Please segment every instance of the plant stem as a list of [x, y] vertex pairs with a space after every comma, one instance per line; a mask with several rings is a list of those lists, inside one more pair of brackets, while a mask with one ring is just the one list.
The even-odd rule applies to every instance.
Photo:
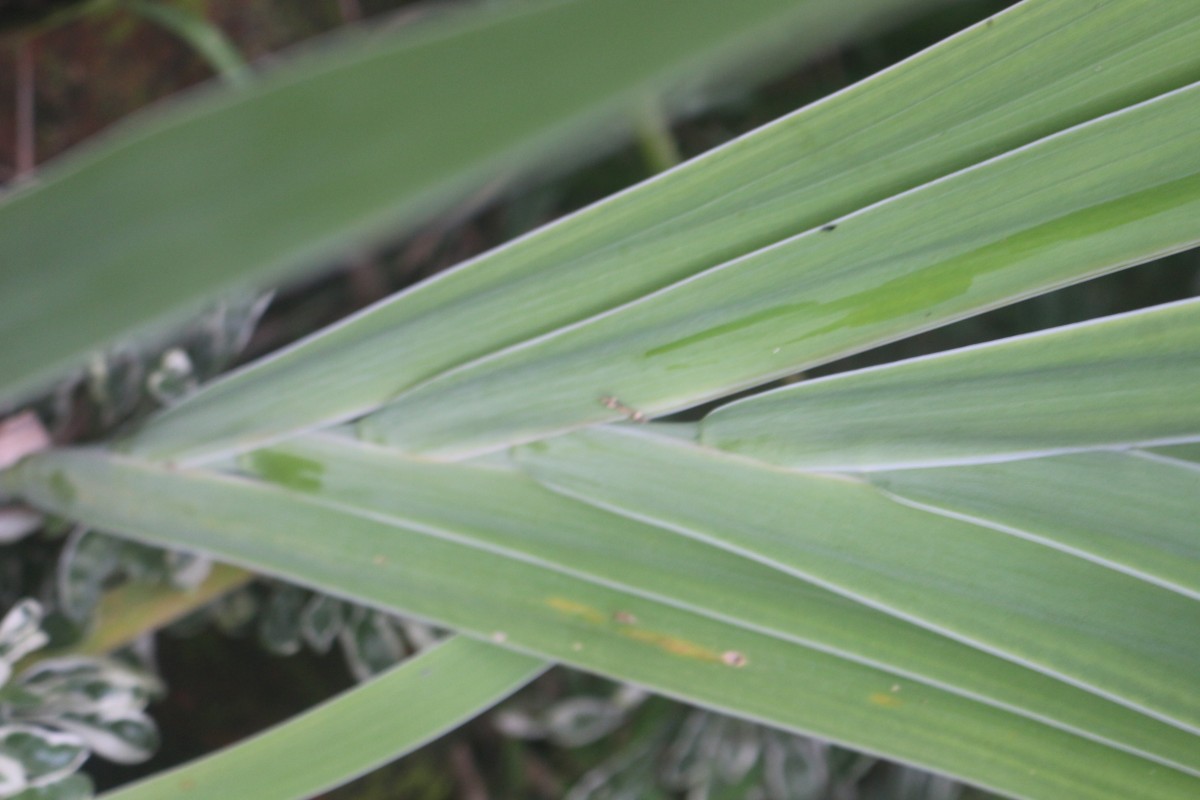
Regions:
[[656, 173], [665, 171], [679, 164], [682, 160], [677, 143], [671, 131], [670, 122], [664, 112], [661, 104], [655, 98], [650, 98], [644, 104], [636, 118], [635, 125], [637, 141], [644, 160], [651, 171]]

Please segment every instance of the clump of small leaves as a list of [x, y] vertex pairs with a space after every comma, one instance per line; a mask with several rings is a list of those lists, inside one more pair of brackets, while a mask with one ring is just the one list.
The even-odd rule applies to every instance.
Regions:
[[92, 782], [77, 770], [91, 754], [127, 765], [150, 758], [158, 743], [157, 728], [144, 711], [149, 701], [161, 692], [162, 686], [156, 677], [113, 660], [79, 656], [43, 660], [23, 669], [17, 669], [18, 662], [50, 641], [41, 627], [44, 611], [38, 602], [29, 598], [16, 604], [0, 622], [0, 798], [63, 800], [91, 797]]

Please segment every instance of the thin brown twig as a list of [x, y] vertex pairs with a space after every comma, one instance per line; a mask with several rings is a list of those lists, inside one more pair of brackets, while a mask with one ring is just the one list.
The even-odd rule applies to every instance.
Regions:
[[486, 786], [473, 757], [469, 745], [461, 741], [456, 741], [451, 746], [449, 756], [455, 776], [458, 789], [458, 796], [460, 800], [488, 800], [488, 794]]
[[363, 15], [360, 3], [356, 0], [338, 0], [338, 6], [344, 22], [356, 22], [362, 19]]
[[541, 796], [547, 798], [560, 798], [563, 794], [563, 784], [555, 775], [552, 769], [542, 760], [530, 752], [525, 752], [523, 760], [525, 775], [534, 790]]

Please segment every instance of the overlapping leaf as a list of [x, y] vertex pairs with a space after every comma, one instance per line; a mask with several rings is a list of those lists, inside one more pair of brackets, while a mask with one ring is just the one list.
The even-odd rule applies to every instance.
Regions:
[[892, 503], [866, 484], [851, 478], [783, 471], [675, 440], [666, 440], [635, 431], [596, 430], [537, 443], [523, 448], [521, 460], [541, 480], [570, 494], [745, 555], [879, 609], [1093, 691], [1190, 730], [1200, 733], [1200, 696], [1196, 691], [1196, 665], [1200, 663], [1200, 642], [1190, 634], [1200, 623], [1200, 602], [1025, 539]]
[[1200, 83], [1056, 135], [841, 219], [837, 222], [716, 268], [607, 313], [451, 371], [405, 393], [363, 423], [363, 436], [408, 450], [448, 457], [468, 455], [611, 419], [673, 411], [1008, 302], [1200, 243], [1200, 133], [1192, 123], [1200, 114]]
[[1194, 739], [1092, 696], [925, 631], [759, 564], [647, 524], [602, 512], [543, 490], [525, 476], [507, 470], [409, 460], [392, 451], [363, 445], [347, 438], [309, 436], [251, 454], [243, 463], [254, 475], [293, 488], [333, 507], [441, 536], [500, 555], [531, 562], [870, 665], [883, 666], [893, 672], [1038, 719], [1188, 768], [1200, 769], [1200, 760], [1191, 757]]
[[[40, 504], [148, 541], [187, 546], [341, 595], [430, 618], [473, 635], [789, 729], [806, 731], [922, 765], [1021, 797], [1112, 797], [1135, 791], [1150, 797], [1187, 797], [1200, 786], [1199, 778], [899, 675], [536, 564], [387, 522], [330, 507], [301, 494], [234, 477], [162, 468], [99, 453], [59, 452], [27, 460], [9, 479]], [[476, 487], [463, 485], [463, 506]]]
[[1200, 538], [1197, 534], [1197, 522], [1200, 518], [1200, 470], [1134, 453], [1095, 452], [968, 467], [879, 472], [867, 476], [870, 481], [897, 497], [935, 512], [965, 518], [1087, 558], [1200, 600]]
[[[367, 412], [414, 384], [489, 352], [562, 327], [1018, 146], [1200, 79], [1200, 7], [1142, 1], [1097, 5], [1029, 1], [864, 82], [639, 187], [504, 247], [212, 386], [150, 424], [132, 443], [139, 453], [184, 460], [210, 457]], [[1162, 181], [1184, 178], [1198, 157], [1187, 110], [1188, 123], [1091, 137], [1087, 156], [1065, 145], [1044, 144], [1017, 175], [1003, 166], [957, 184], [957, 196], [935, 188], [943, 206], [906, 200], [908, 211], [871, 230], [863, 217], [828, 235], [805, 237], [751, 262], [769, 273], [764, 298], [776, 298], [781, 287], [826, 304], [825, 325], [845, 316], [828, 302], [837, 291], [872, 310], [909, 290], [915, 308], [907, 320], [825, 346], [839, 351], [1010, 299], [1151, 256], [1195, 240], [1194, 217], [1185, 210], [1195, 182], [1162, 187]], [[464, 401], [450, 390], [429, 390], [407, 400], [392, 422], [442, 396], [461, 417], [494, 419], [519, 407], [549, 427], [615, 418], [598, 400], [611, 393], [628, 405], [664, 408], [718, 389], [679, 388], [669, 397], [615, 374], [579, 375], [578, 370], [614, 366], [608, 356], [628, 347], [627, 332], [603, 325], [564, 380], [575, 381], [574, 395], [509, 375], [523, 388], [496, 396], [487, 388]], [[986, 216], [960, 214], [990, 197], [997, 179], [1007, 196], [1075, 174], [1059, 206], [1047, 188], [1027, 207], [1018, 202], [973, 238], [1020, 236], [971, 255], [953, 233]], [[799, 349], [755, 326], [754, 381], [809, 363], [818, 355], [814, 343]], [[1033, 254], [1064, 259], [1032, 282], [1000, 286], [989, 265], [1010, 254], [1029, 265]], [[943, 262], [936, 278], [914, 266], [955, 251], [988, 275], [973, 292], [953, 262]], [[1143, 209], [1142, 233], [1124, 242], [1125, 230], [1105, 238], [1094, 228], [1118, 217], [1125, 206]], [[421, 435], [393, 433], [414, 446], [435, 447], [440, 427], [459, 424], [435, 417], [416, 423]], [[728, 325], [741, 310], [719, 312], [696, 303], [685, 309], [697, 327]], [[650, 369], [639, 355], [666, 342], [636, 347], [621, 368]], [[1090, 231], [1086, 264], [1067, 239]], [[1036, 155], [1057, 149], [1064, 158], [1055, 174]], [[818, 308], [796, 307], [802, 318], [816, 320]], [[795, 315], [767, 315], [777, 328]], [[1088, 159], [1103, 161], [1104, 168], [1087, 174]], [[843, 281], [817, 284], [822, 275], [842, 275]], [[869, 320], [846, 319], [848, 332]], [[1172, 213], [1154, 203], [1180, 203]], [[751, 379], [730, 375], [729, 386]], [[1182, 214], [1174, 227], [1165, 217]]]
[[[932, 768], [1017, 797], [1188, 798], [1200, 793], [1197, 623], [1194, 468], [1178, 448], [1158, 455], [1100, 452], [923, 471], [896, 468], [1196, 438], [1195, 302], [820, 382], [748, 402], [666, 436], [627, 425], [555, 437], [570, 429], [677, 409], [802, 367], [1200, 242], [1200, 7], [1140, 1], [1110, 4], [1027, 2], [896, 68], [635, 190], [494, 252], [201, 392], [151, 424], [129, 444], [138, 458], [70, 451], [37, 455], [0, 481], [37, 505], [137, 539], [200, 551], [353, 600], [422, 617], [502, 646], [647, 686], [663, 693]], [[545, 491], [499, 460], [437, 465], [341, 438], [304, 437], [247, 455], [238, 474], [193, 471], [141, 458], [197, 463], [366, 413], [388, 402], [361, 427], [373, 439], [452, 458], [544, 438], [517, 451], [520, 468], [571, 499]], [[889, 467], [860, 477], [804, 473], [753, 459], [805, 467]], [[316, 253], [365, 219], [348, 215], [305, 246]], [[934, 437], [939, 420], [965, 435]]]
[[1200, 364], [1195, 347], [1200, 338], [1200, 300], [1191, 300], [1122, 315], [790, 386], [724, 406], [708, 416], [701, 427], [701, 441], [710, 446], [790, 467], [808, 470], [868, 470], [995, 461], [1082, 450], [1200, 439]]
[[180, 797], [219, 800], [235, 797], [253, 797], [257, 800], [294, 800], [314, 796], [410, 751], [502, 699], [541, 672], [547, 665], [539, 660], [457, 636], [414, 657], [389, 672], [259, 736], [202, 759], [102, 796], [106, 800], [167, 800]]
[[891, 13], [911, 13], [912, 2], [879, 0], [848, 10], [835, 1], [745, 0], [735, 5], [715, 0], [660, 6], [632, 0], [489, 4], [400, 31], [352, 32], [287, 69], [275, 71], [243, 91], [211, 91], [137, 123], [90, 150], [45, 168], [40, 182], [9, 197], [0, 209], [0, 341], [0, 400], [27, 394], [116, 338], [176, 320], [219, 293], [276, 281], [292, 270], [312, 267], [353, 243], [395, 233], [485, 182], [566, 153], [571, 144], [594, 139], [643, 96], [715, 62], [724, 63], [797, 32], [810, 50]]

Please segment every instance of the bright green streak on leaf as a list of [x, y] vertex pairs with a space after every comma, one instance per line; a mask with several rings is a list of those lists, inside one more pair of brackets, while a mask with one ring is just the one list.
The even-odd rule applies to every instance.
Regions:
[[483, 183], [568, 153], [568, 147], [612, 131], [612, 121], [636, 106], [652, 91], [781, 39], [805, 21], [825, 19], [816, 35], [847, 31], [876, 14], [907, 5], [899, 0], [882, 0], [834, 25], [835, 0], [798, 5], [792, 0], [709, 0], [664, 4], [632, 0], [577, 0], [570, 2], [495, 3], [449, 14], [405, 30], [349, 31], [337, 42], [238, 91], [209, 90], [164, 112], [149, 112], [106, 141], [46, 168], [37, 185], [10, 196], [0, 209], [0, 354], [0, 399], [25, 395], [119, 337], [179, 320], [218, 293], [264, 285], [338, 256], [350, 244], [397, 233]]
[[[1143, 0], [1103, 4], [1032, 1], [948, 40], [903, 63], [630, 191], [477, 259], [283, 353], [224, 379], [158, 418], [133, 443], [138, 452], [158, 457], [195, 458], [220, 454], [370, 411], [408, 387], [462, 363], [620, 305], [715, 265], [729, 261], [1008, 150], [1200, 79], [1200, 5]], [[798, 46], [827, 41], [865, 3], [801, 4], [812, 15]], [[905, 226], [872, 239], [848, 231], [850, 251], [871, 244], [885, 254], [915, 248]], [[796, 269], [827, 254], [830, 244], [798, 246], [782, 281], [794, 286]], [[585, 410], [599, 412], [596, 399], [623, 386], [590, 386]], [[1034, 279], [1018, 291], [1034, 294], [1061, 277]], [[904, 277], [870, 273], [857, 289]], [[944, 297], [955, 275], [931, 287]], [[796, 359], [776, 353], [769, 370]], [[943, 208], [924, 225], [939, 226], [948, 212]], [[1063, 210], [1039, 207], [1030, 211], [1057, 217]], [[568, 404], [577, 416], [585, 407]]]
[[610, 396], [645, 415], [673, 411], [1025, 297], [1192, 246], [1200, 236], [1200, 83], [1057, 135], [839, 220], [835, 231], [816, 230], [716, 268], [610, 312], [446, 373], [405, 393], [363, 423], [363, 436], [404, 449], [447, 457], [469, 455], [630, 414], [609, 409], [601, 399]]
[[103, 800], [228, 800], [232, 798], [253, 798], [257, 800], [297, 800], [317, 795], [408, 753], [499, 702], [542, 672], [548, 665], [543, 661], [456, 636], [413, 657], [384, 674], [262, 734], [197, 761], [103, 795]]

